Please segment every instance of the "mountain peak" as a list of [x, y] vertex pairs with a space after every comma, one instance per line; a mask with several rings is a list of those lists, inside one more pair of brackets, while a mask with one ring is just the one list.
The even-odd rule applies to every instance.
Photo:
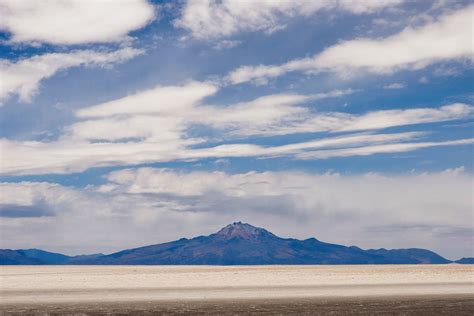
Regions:
[[[452, 262], [432, 252], [424, 249], [398, 249], [392, 250], [380, 249], [364, 250], [354, 246], [350, 247], [334, 244], [319, 242], [313, 238], [302, 240], [278, 237], [265, 229], [240, 222], [235, 222], [224, 227], [216, 233], [206, 236], [201, 236], [190, 239], [182, 239], [166, 243], [125, 250], [107, 255], [76, 256], [72, 257], [34, 250], [22, 250], [0, 249], [0, 265], [23, 264], [97, 264], [106, 265], [159, 264], [168, 265], [172, 264], [187, 265], [203, 264], [210, 265], [246, 265], [269, 264], [404, 264], [431, 263], [442, 264]], [[471, 264], [474, 258], [466, 258], [456, 262]]]
[[248, 240], [255, 239], [266, 236], [270, 236], [275, 237], [272, 233], [262, 228], [256, 227], [246, 223], [244, 223], [240, 222], [235, 222], [224, 227], [215, 234], [214, 235], [222, 239], [226, 239], [239, 238]]

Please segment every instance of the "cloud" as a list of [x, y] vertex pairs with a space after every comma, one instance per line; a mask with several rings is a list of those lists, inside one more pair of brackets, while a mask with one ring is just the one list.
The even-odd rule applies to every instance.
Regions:
[[457, 11], [441, 16], [434, 21], [417, 28], [407, 27], [402, 32], [385, 38], [377, 39], [360, 38], [341, 42], [329, 47], [312, 57], [292, 60], [284, 64], [271, 66], [264, 65], [252, 66], [243, 66], [231, 72], [227, 77], [228, 82], [235, 84], [247, 82], [264, 83], [269, 79], [278, 77], [290, 72], [332, 72], [344, 77], [351, 75], [355, 72], [367, 72], [379, 74], [385, 74], [404, 69], [416, 70], [441, 61], [466, 59], [471, 61], [473, 57], [472, 46], [472, 14], [474, 6], [468, 6]]
[[353, 93], [352, 90], [338, 90], [310, 95], [286, 94], [279, 94], [264, 96], [251, 101], [228, 105], [206, 105], [201, 103], [203, 99], [216, 93], [218, 89], [216, 85], [209, 83], [192, 82], [181, 86], [158, 87], [116, 100], [83, 109], [77, 112], [77, 116], [88, 120], [76, 123], [69, 128], [73, 138], [89, 139], [116, 140], [130, 138], [144, 138], [148, 140], [170, 140], [174, 137], [177, 141], [186, 136], [187, 130], [197, 125], [210, 127], [219, 131], [225, 131], [221, 137], [227, 138], [226, 133], [232, 137], [264, 134], [258, 128], [272, 128], [277, 131], [279, 125], [297, 119], [301, 119], [301, 115], [310, 114], [306, 108], [294, 106], [301, 103], [329, 98], [339, 97]]
[[242, 43], [241, 41], [233, 40], [222, 40], [215, 44], [213, 47], [215, 50], [219, 50], [230, 49], [240, 45]]
[[[82, 253], [95, 242], [99, 248], [111, 245], [111, 239], [101, 233], [101, 230], [111, 234], [120, 244], [120, 238], [116, 238], [119, 227], [114, 223], [118, 221], [123, 225], [125, 218], [121, 215], [120, 199], [113, 201], [107, 201], [107, 196], [99, 195], [83, 190], [63, 186], [55, 183], [39, 182], [21, 182], [17, 183], [0, 183], [0, 205], [9, 207], [4, 209], [8, 211], [1, 219], [0, 223], [1, 239], [0, 237], [1, 248], [29, 248], [34, 247], [46, 249], [56, 248], [67, 253]], [[42, 206], [39, 213], [37, 205]], [[138, 208], [138, 203], [134, 206]], [[16, 208], [12, 209], [15, 204]]]
[[214, 84], [206, 83], [192, 82], [183, 86], [159, 87], [119, 99], [83, 109], [76, 113], [79, 118], [97, 118], [77, 123], [71, 127], [72, 133], [79, 138], [113, 140], [125, 138], [155, 138], [161, 136], [179, 137], [192, 125], [205, 125], [220, 131], [221, 138], [236, 137], [284, 135], [295, 133], [353, 131], [379, 129], [398, 126], [454, 120], [470, 116], [474, 111], [472, 106], [460, 103], [450, 104], [437, 109], [427, 108], [375, 111], [359, 114], [351, 114], [339, 112], [327, 112], [319, 113], [299, 105], [323, 99], [340, 97], [352, 94], [354, 90], [334, 90], [329, 92], [305, 95], [293, 94], [277, 94], [264, 96], [253, 100], [224, 106], [201, 104], [203, 99], [216, 93], [218, 89]]
[[232, 221], [240, 220], [264, 227], [283, 237], [309, 238], [313, 236], [325, 241], [370, 248], [427, 247], [453, 258], [471, 255], [474, 250], [465, 230], [472, 229], [472, 175], [460, 169], [440, 172], [387, 175], [373, 173], [349, 175], [330, 173], [321, 174], [308, 172], [261, 172], [231, 173], [198, 171], [188, 172], [170, 169], [141, 168], [114, 171], [106, 176], [106, 183], [100, 186], [76, 189], [50, 183], [21, 182], [0, 184], [5, 196], [17, 196], [16, 201], [7, 200], [9, 204], [27, 205], [35, 199], [40, 199], [53, 216], [41, 217], [4, 217], [0, 223], [2, 238], [0, 242], [2, 248], [41, 247], [52, 250], [79, 253], [107, 252], [211, 233]]
[[[384, 129], [389, 127], [463, 119], [472, 115], [473, 107], [465, 104], [452, 104], [437, 108], [422, 108], [376, 111], [359, 114], [352, 114], [340, 112], [316, 112], [303, 104], [327, 98], [343, 96], [354, 92], [350, 90], [338, 90], [308, 95], [288, 94], [279, 94], [264, 96], [250, 101], [227, 105], [209, 105], [205, 103], [206, 98], [215, 94], [219, 90], [215, 84], [207, 82], [190, 82], [181, 86], [160, 86], [107, 102], [81, 109], [76, 113], [78, 121], [64, 128], [61, 136], [57, 140], [43, 141], [16, 141], [5, 139], [0, 140], [2, 152], [2, 173], [7, 175], [81, 172], [89, 168], [212, 158], [247, 157], [259, 157], [264, 158], [284, 156], [300, 159], [325, 159], [331, 157], [355, 156], [382, 153], [403, 152], [419, 148], [469, 144], [469, 139], [440, 142], [414, 142], [426, 137], [428, 133], [353, 133], [363, 131]], [[316, 132], [337, 133], [345, 132], [341, 137], [331, 134], [319, 135], [305, 142], [291, 142], [277, 146], [255, 145], [250, 136], [262, 137]], [[221, 145], [213, 145], [217, 139]]]
[[429, 79], [425, 76], [423, 76], [417, 81], [422, 84], [426, 84], [429, 83]]
[[0, 29], [11, 34], [9, 41], [13, 43], [45, 43], [57, 45], [70, 45], [92, 43], [103, 43], [118, 42], [124, 40], [129, 32], [142, 28], [155, 18], [155, 8], [145, 0], [107, 1], [92, 2], [79, 0], [52, 0], [39, 2], [34, 0], [24, 0], [20, 1], [10, 0], [3, 0], [0, 4]]
[[5, 99], [14, 94], [18, 95], [21, 101], [26, 102], [30, 102], [35, 93], [37, 93], [39, 84], [41, 80], [51, 77], [58, 72], [72, 67], [85, 66], [90, 66], [103, 67], [115, 63], [123, 62], [143, 53], [140, 49], [127, 47], [115, 51], [107, 52], [88, 50], [78, 50], [66, 53], [49, 53], [19, 60], [15, 62], [7, 60], [0, 60], [0, 76], [2, 79], [0, 82], [0, 101]]
[[441, 66], [436, 68], [433, 72], [434, 75], [438, 77], [455, 77], [460, 75], [462, 70], [456, 67], [452, 67], [442, 66], [444, 65]]
[[174, 26], [188, 30], [195, 39], [209, 39], [230, 36], [240, 32], [259, 31], [270, 33], [283, 29], [289, 18], [302, 16], [307, 17], [321, 10], [338, 10], [358, 14], [372, 13], [388, 7], [396, 6], [403, 2], [402, 0], [351, 0], [329, 1], [291, 1], [287, 0], [279, 1], [238, 1], [226, 0], [222, 1], [208, 0], [188, 0], [181, 10], [180, 15], [174, 22]]
[[193, 117], [195, 109], [203, 99], [216, 93], [218, 89], [214, 84], [210, 83], [191, 82], [182, 86], [160, 86], [115, 100], [79, 110], [76, 114], [78, 118], [89, 119], [74, 124], [67, 130], [73, 139], [99, 140], [112, 141], [131, 138], [145, 139], [149, 142], [159, 142], [162, 147], [164, 142], [175, 142], [177, 146], [194, 143], [193, 139], [183, 140], [188, 124], [188, 120]]
[[[112, 194], [128, 194], [159, 199], [163, 195], [181, 205], [178, 212], [200, 210], [202, 216], [229, 219], [242, 219], [252, 223], [256, 221], [284, 236], [296, 236], [302, 238], [314, 236], [323, 240], [354, 244], [364, 247], [395, 247], [422, 246], [441, 251], [456, 258], [462, 252], [471, 254], [474, 250], [466, 233], [458, 235], [454, 232], [473, 228], [471, 224], [471, 194], [472, 176], [461, 170], [447, 170], [443, 172], [390, 176], [371, 173], [360, 175], [321, 174], [297, 172], [254, 172], [231, 174], [220, 172], [183, 172], [167, 169], [139, 168], [113, 172], [107, 176], [109, 189]], [[372, 227], [421, 225], [431, 226], [423, 231], [408, 228], [397, 233], [397, 238], [384, 232], [368, 232]], [[449, 239], [458, 241], [458, 251], [448, 250], [453, 246], [442, 231], [453, 232]]]
[[398, 110], [389, 110], [373, 111], [360, 115], [354, 115], [347, 120], [343, 120], [342, 123], [337, 130], [343, 131], [366, 130], [408, 125], [426, 123], [439, 122], [458, 119], [468, 117], [474, 113], [474, 107], [463, 103], [454, 103], [437, 108], [417, 108]]
[[80, 110], [77, 114], [78, 117], [102, 117], [114, 115], [149, 114], [155, 114], [164, 115], [172, 113], [180, 113], [191, 109], [205, 97], [209, 96], [217, 92], [218, 87], [211, 83], [191, 82], [182, 86], [159, 86], [153, 89], [148, 90], [136, 93], [136, 94]]
[[305, 95], [293, 94], [276, 94], [263, 96], [248, 102], [242, 102], [224, 107], [220, 106], [205, 106], [197, 108], [193, 117], [194, 123], [208, 125], [218, 130], [223, 130], [233, 136], [266, 136], [292, 133], [291, 131], [283, 133], [285, 126], [290, 126], [298, 122], [305, 121], [314, 115], [307, 107], [297, 106], [299, 104], [312, 102], [324, 99], [341, 97], [355, 93], [351, 88], [346, 90], [335, 90], [325, 93], [321, 93]]
[[[439, 108], [419, 108], [396, 110], [388, 110], [374, 111], [358, 114], [352, 114], [341, 112], [322, 112], [322, 113], [310, 111], [307, 107], [302, 107], [285, 104], [280, 105], [280, 107], [277, 102], [269, 113], [278, 112], [281, 116], [274, 117], [272, 121], [270, 115], [266, 116], [268, 120], [262, 120], [248, 124], [242, 119], [238, 125], [238, 116], [232, 120], [226, 120], [225, 115], [215, 119], [215, 123], [209, 118], [210, 123], [218, 126], [219, 120], [224, 120], [221, 123], [223, 128], [227, 124], [228, 128], [232, 128], [232, 121], [236, 122], [231, 134], [250, 136], [270, 136], [300, 133], [329, 132], [357, 131], [383, 129], [391, 127], [438, 122], [460, 119], [470, 117], [474, 112], [474, 107], [461, 103], [456, 103], [443, 106]], [[263, 106], [260, 110], [265, 115], [265, 110]], [[258, 116], [249, 116], [258, 120]], [[258, 113], [259, 109], [254, 112]]]
[[37, 205], [26, 205], [4, 204], [0, 204], [0, 218], [5, 217], [14, 218], [31, 217], [35, 217], [52, 216], [49, 209], [45, 208], [45, 206], [36, 204]]
[[324, 159], [338, 157], [367, 156], [377, 154], [389, 153], [406, 152], [424, 148], [443, 146], [468, 145], [474, 143], [474, 139], [464, 139], [460, 140], [435, 142], [398, 143], [375, 145], [351, 148], [328, 150], [314, 151], [310, 151], [296, 155], [300, 159]]
[[[80, 172], [93, 167], [118, 166], [185, 160], [196, 160], [208, 158], [255, 157], [266, 158], [284, 156], [294, 157], [298, 159], [325, 159], [333, 157], [342, 157], [366, 155], [371, 155], [379, 153], [405, 152], [427, 147], [465, 145], [472, 144], [473, 139], [464, 139], [451, 141], [435, 142], [407, 143], [407, 141], [422, 137], [422, 133], [397, 133], [393, 134], [354, 134], [346, 136], [322, 138], [306, 142], [294, 143], [278, 146], [263, 146], [245, 143], [229, 143], [222, 145], [208, 147], [192, 148], [184, 141], [155, 142], [146, 140], [117, 142], [72, 142], [66, 139], [54, 142], [17, 142], [4, 139], [0, 141], [0, 147], [2, 151], [2, 175], [18, 175]], [[384, 144], [391, 145], [390, 150], [383, 146], [378, 146]]]
[[392, 84], [387, 84], [382, 87], [385, 89], [401, 89], [405, 87], [406, 85], [403, 83], [390, 83]]
[[287, 156], [302, 160], [314, 160], [341, 157], [368, 156], [378, 154], [382, 154], [413, 151], [424, 148], [446, 146], [470, 145], [474, 143], [474, 139], [470, 138], [447, 141], [427, 142], [406, 142], [411, 139], [420, 138], [420, 133], [410, 133], [380, 134], [367, 135], [361, 134], [340, 137], [324, 138], [305, 142], [288, 144], [286, 145], [265, 147], [251, 144], [231, 144], [186, 151], [184, 154], [189, 159], [236, 157], [257, 157], [266, 158]]

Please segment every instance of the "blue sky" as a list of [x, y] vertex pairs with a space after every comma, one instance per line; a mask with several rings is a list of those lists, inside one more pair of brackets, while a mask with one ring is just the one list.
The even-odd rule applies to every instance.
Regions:
[[169, 2], [125, 1], [121, 2], [53, 1], [47, 4], [30, 1], [0, 1], [0, 118], [2, 195], [0, 202], [1, 248], [41, 248], [72, 253], [104, 252], [212, 232], [231, 221], [240, 220], [263, 226], [283, 236], [308, 237], [364, 247], [428, 247], [448, 257], [472, 256], [473, 209], [472, 190], [473, 154], [473, 128], [472, 5], [467, 1], [253, 1], [191, 1]]

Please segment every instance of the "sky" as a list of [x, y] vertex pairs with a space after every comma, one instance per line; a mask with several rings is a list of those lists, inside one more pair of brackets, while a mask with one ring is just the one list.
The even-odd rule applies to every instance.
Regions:
[[365, 248], [428, 248], [450, 259], [474, 256], [474, 208], [473, 155], [474, 131], [473, 6], [470, 1], [338, 0], [326, 1], [218, 0], [148, 1], [144, 0], [96, 1], [70, 0], [33, 1], [0, 0], [0, 248], [37, 248], [69, 254], [103, 253], [212, 233], [231, 222], [241, 221], [265, 228], [282, 237], [309, 238]]

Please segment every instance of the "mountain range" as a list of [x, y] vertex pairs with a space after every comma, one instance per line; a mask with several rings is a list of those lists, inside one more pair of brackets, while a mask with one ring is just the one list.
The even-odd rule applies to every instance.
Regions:
[[[283, 264], [445, 264], [453, 262], [429, 250], [416, 248], [387, 250], [383, 248], [366, 250], [353, 246], [349, 247], [320, 241], [314, 238], [302, 240], [290, 238], [281, 238], [264, 229], [240, 222], [235, 222], [226, 226], [217, 232], [208, 236], [201, 236], [190, 239], [184, 238], [175, 241], [126, 250], [106, 255], [102, 254], [71, 256], [34, 249], [22, 250], [0, 249], [0, 265], [46, 265], [50, 264], [105, 265], [260, 265]], [[462, 258], [454, 263], [473, 263], [473, 258]]]

